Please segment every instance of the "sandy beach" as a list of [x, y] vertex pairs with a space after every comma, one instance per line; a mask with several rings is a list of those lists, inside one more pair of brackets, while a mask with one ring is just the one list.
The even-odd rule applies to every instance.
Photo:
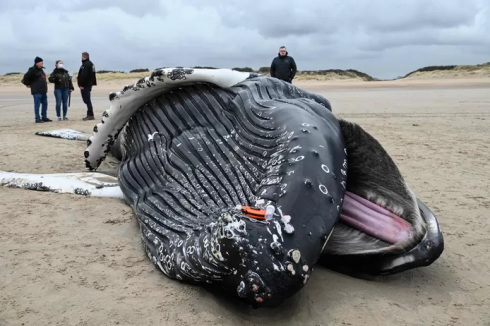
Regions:
[[[214, 293], [167, 278], [150, 263], [141, 246], [140, 233], [130, 208], [118, 200], [39, 192], [0, 187], [0, 325], [241, 325], [343, 325], [434, 325], [490, 325], [490, 221], [487, 216], [490, 205], [490, 78], [454, 78], [448, 79], [421, 78], [381, 82], [345, 81], [297, 81], [297, 85], [330, 99], [335, 115], [358, 123], [380, 141], [395, 160], [412, 189], [432, 210], [439, 220], [445, 241], [445, 251], [433, 265], [373, 281], [357, 279], [319, 267], [315, 269], [307, 287], [279, 308], [258, 310], [248, 309]], [[85, 142], [35, 136], [36, 131], [67, 128], [91, 132], [95, 123], [82, 121], [86, 111], [79, 92], [74, 92], [68, 114], [69, 121], [34, 124], [33, 99], [28, 89], [18, 84], [0, 84], [0, 170], [27, 173], [85, 172], [83, 152], [86, 146]], [[120, 79], [101, 83], [92, 93], [95, 112], [98, 118], [109, 106], [108, 94], [136, 80]], [[50, 84], [48, 116], [56, 121], [54, 91]], [[112, 171], [116, 163], [108, 159], [98, 171]]]

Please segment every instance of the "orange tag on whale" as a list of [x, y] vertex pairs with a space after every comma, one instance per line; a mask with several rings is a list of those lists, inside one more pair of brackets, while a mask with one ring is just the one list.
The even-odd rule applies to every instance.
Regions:
[[241, 209], [244, 214], [252, 218], [263, 220], [265, 220], [266, 211], [265, 210], [257, 209], [252, 208], [248, 206], [241, 206]]

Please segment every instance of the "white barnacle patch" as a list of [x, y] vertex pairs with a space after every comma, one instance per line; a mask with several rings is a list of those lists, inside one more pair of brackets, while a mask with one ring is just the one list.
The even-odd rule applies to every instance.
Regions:
[[[211, 230], [211, 238], [208, 243], [204, 238], [204, 244], [205, 248], [209, 242], [209, 248], [203, 254], [205, 259], [213, 257], [219, 261], [223, 261], [227, 260], [223, 257], [222, 251], [227, 252], [225, 248], [221, 248], [220, 243], [220, 239], [226, 238], [229, 239], [234, 239], [237, 243], [240, 239], [246, 232], [245, 222], [241, 220], [233, 215], [226, 213], [221, 215], [217, 222], [210, 223]], [[210, 251], [210, 255], [206, 254]], [[209, 262], [213, 264], [212, 260]]]
[[288, 264], [286, 268], [287, 268], [287, 269], [291, 274], [292, 275], [294, 276], [296, 272], [295, 273], [294, 266], [292, 264]]
[[246, 234], [245, 230], [246, 230], [244, 221], [230, 214], [227, 213], [222, 215], [221, 220], [220, 226], [222, 226], [224, 231], [225, 230], [229, 230], [235, 232], [233, 233]]
[[271, 249], [275, 255], [279, 255], [282, 251], [282, 247], [280, 243], [275, 241], [271, 243], [270, 246]]
[[281, 221], [285, 224], [290, 223], [291, 219], [291, 216], [289, 215], [284, 215], [281, 217]]
[[302, 123], [302, 126], [309, 127], [307, 126], [311, 126], [307, 123]]
[[291, 216], [287, 215], [283, 215], [282, 209], [278, 208], [278, 211], [280, 215], [281, 219], [280, 219], [284, 226], [284, 231], [289, 234], [292, 234], [294, 231], [294, 227], [290, 224], [291, 218]]
[[245, 298], [246, 296], [246, 292], [245, 285], [244, 281], [241, 281], [237, 287], [237, 293], [239, 297]]
[[246, 225], [244, 221], [242, 220], [236, 220], [232, 222], [227, 224], [228, 225], [223, 226], [223, 233], [226, 238], [230, 239], [234, 238], [236, 239], [246, 234]]
[[296, 153], [299, 149], [303, 148], [302, 147], [298, 145], [292, 148], [291, 149], [289, 152], [290, 153]]
[[306, 284], [309, 278], [309, 274], [306, 274], [304, 277], [304, 279], [303, 284]]
[[328, 194], [328, 189], [322, 184], [319, 185], [319, 190], [324, 194]]
[[[225, 214], [223, 217], [223, 221], [226, 223], [232, 223], [233, 221], [233, 219], [232, 219], [230, 214]], [[236, 209], [241, 211], [242, 207], [241, 205], [237, 205]]]
[[294, 250], [290, 250], [288, 253], [288, 255], [292, 258], [295, 263], [299, 263], [300, 257], [301, 259], [301, 254], [299, 250], [295, 249]]
[[346, 188], [346, 182], [344, 181], [342, 181], [341, 184], [342, 185], [345, 190]]
[[308, 272], [309, 268], [308, 265], [304, 265], [303, 267], [303, 271], [306, 272]]
[[148, 134], [148, 142], [152, 141], [153, 139], [154, 141], [154, 136], [159, 133], [157, 132], [152, 133], [154, 134]]
[[218, 244], [216, 244], [216, 247], [213, 247], [212, 245], [212, 253], [214, 257], [215, 258], [220, 261], [224, 261], [224, 258], [219, 250], [220, 250], [220, 245]]
[[284, 242], [284, 240], [282, 234], [282, 230], [280, 225], [278, 221], [274, 220], [274, 221], [276, 228], [276, 229], [278, 233], [281, 238], [282, 242]]
[[273, 238], [273, 242], [276, 243], [274, 242], [278, 242], [279, 238], [276, 234], [272, 234]]
[[259, 208], [263, 208], [265, 205], [265, 200], [263, 199], [259, 199], [255, 201], [255, 206]]
[[286, 233], [291, 234], [294, 232], [294, 227], [290, 224], [289, 223], [285, 225], [284, 230]]
[[280, 271], [282, 270], [278, 267], [280, 266], [277, 266], [274, 262], [273, 265], [273, 269], [276, 271]]
[[345, 176], [346, 175], [346, 171], [343, 169], [341, 169], [341, 173]]
[[322, 170], [326, 172], [327, 173], [331, 172], [330, 171], [328, 167], [329, 166], [327, 166], [324, 164], [321, 165]]

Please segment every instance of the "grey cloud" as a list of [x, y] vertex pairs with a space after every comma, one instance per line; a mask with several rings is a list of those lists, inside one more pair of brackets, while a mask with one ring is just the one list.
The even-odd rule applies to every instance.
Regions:
[[[335, 32], [338, 28], [334, 20], [327, 19], [325, 13], [331, 6], [331, 2], [324, 2], [320, 8], [319, 1], [307, 1], [298, 6], [297, 2], [286, 0], [278, 2], [276, 1], [268, 1], [252, 0], [248, 2], [248, 6], [244, 7], [242, 1], [234, 0], [230, 0], [223, 4], [217, 7], [225, 25], [230, 27], [245, 26], [255, 29], [265, 38], [278, 38], [290, 36], [296, 37], [314, 34], [327, 34]], [[217, 1], [212, 1], [207, 3], [211, 5]]]
[[138, 68], [153, 68], [165, 66], [209, 66], [233, 68], [239, 66], [260, 67], [269, 65], [281, 45], [286, 45], [290, 54], [294, 57], [300, 70], [342, 68], [359, 70], [380, 78], [392, 78], [424, 66], [436, 64], [469, 64], [487, 62], [490, 51], [490, 2], [486, 0], [396, 0], [386, 1], [332, 0], [325, 2], [310, 0], [297, 1], [287, 0], [274, 1], [252, 0], [247, 1], [229, 0], [142, 0], [134, 1], [74, 0], [70, 1], [48, 0], [37, 2], [22, 0], [1, 0], [0, 5], [0, 29], [2, 33], [0, 40], [0, 74], [15, 71], [25, 71], [37, 55], [42, 56], [50, 70], [56, 59], [63, 59], [71, 72], [78, 71], [81, 51], [89, 51], [98, 70], [128, 70]]
[[[253, 26], [265, 37], [277, 37], [288, 35], [331, 34], [348, 30], [364, 30], [370, 32], [390, 33], [401, 31], [413, 31], [426, 28], [448, 28], [467, 24], [471, 24], [479, 10], [486, 6], [483, 1], [453, 0], [408, 0], [373, 0], [369, 1], [349, 0], [333, 0], [328, 1], [303, 0], [299, 6], [296, 0], [271, 1], [251, 0], [248, 5], [244, 6], [242, 1], [236, 0], [228, 0], [225, 4], [217, 0], [206, 2], [210, 6], [214, 6], [217, 2], [221, 3], [218, 10], [222, 16], [225, 24], [230, 27], [241, 26]], [[199, 5], [204, 5], [203, 1], [198, 0]]]
[[65, 13], [76, 12], [85, 12], [93, 10], [110, 10], [116, 8], [118, 8], [129, 15], [132, 15], [142, 17], [147, 14], [154, 13], [158, 13], [162, 14], [164, 7], [160, 1], [154, 0], [75, 0], [66, 1], [62, 0], [45, 0], [41, 1], [25, 0], [2, 0], [0, 3], [0, 12], [5, 12], [15, 10], [20, 12], [34, 12], [38, 10], [43, 10], [53, 12], [61, 12]]
[[129, 15], [140, 17], [150, 14], [158, 14], [163, 16], [165, 13], [164, 6], [161, 5], [161, 2], [153, 0], [108, 0], [104, 1], [98, 0], [85, 0], [76, 2], [72, 0], [68, 1], [63, 1], [59, 0], [67, 10], [82, 11], [92, 10], [96, 9], [101, 10], [110, 10], [116, 8], [118, 8]]
[[359, 8], [353, 18], [364, 23], [367, 30], [388, 33], [403, 31], [410, 31], [425, 30], [429, 28], [437, 29], [454, 27], [471, 24], [479, 10], [478, 3], [465, 0], [448, 0], [442, 1], [438, 0], [410, 1], [395, 0], [388, 2], [375, 1], [375, 6], [370, 2], [358, 2]]

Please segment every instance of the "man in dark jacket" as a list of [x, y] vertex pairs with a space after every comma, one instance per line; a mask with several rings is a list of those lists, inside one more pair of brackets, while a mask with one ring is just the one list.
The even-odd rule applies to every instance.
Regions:
[[271, 76], [282, 80], [291, 83], [294, 78], [297, 71], [295, 60], [290, 56], [289, 56], [285, 46], [281, 46], [279, 50], [278, 56], [274, 58], [271, 64], [270, 71]]
[[82, 120], [94, 120], [94, 116], [93, 107], [91, 101], [91, 94], [92, 86], [97, 86], [96, 75], [96, 70], [94, 64], [90, 60], [88, 52], [82, 52], [82, 64], [79, 71], [77, 78], [77, 83], [81, 91], [82, 98], [84, 102], [87, 106], [87, 116]]
[[[48, 90], [46, 76], [43, 70], [43, 61], [41, 57], [36, 57], [34, 61], [34, 65], [28, 69], [23, 78], [21, 82], [29, 88], [31, 89], [31, 93], [34, 99], [34, 104], [35, 122], [38, 123], [48, 122], [52, 121], [47, 116], [47, 92]], [[39, 113], [39, 109], [42, 105], [41, 112], [41, 116]]]

